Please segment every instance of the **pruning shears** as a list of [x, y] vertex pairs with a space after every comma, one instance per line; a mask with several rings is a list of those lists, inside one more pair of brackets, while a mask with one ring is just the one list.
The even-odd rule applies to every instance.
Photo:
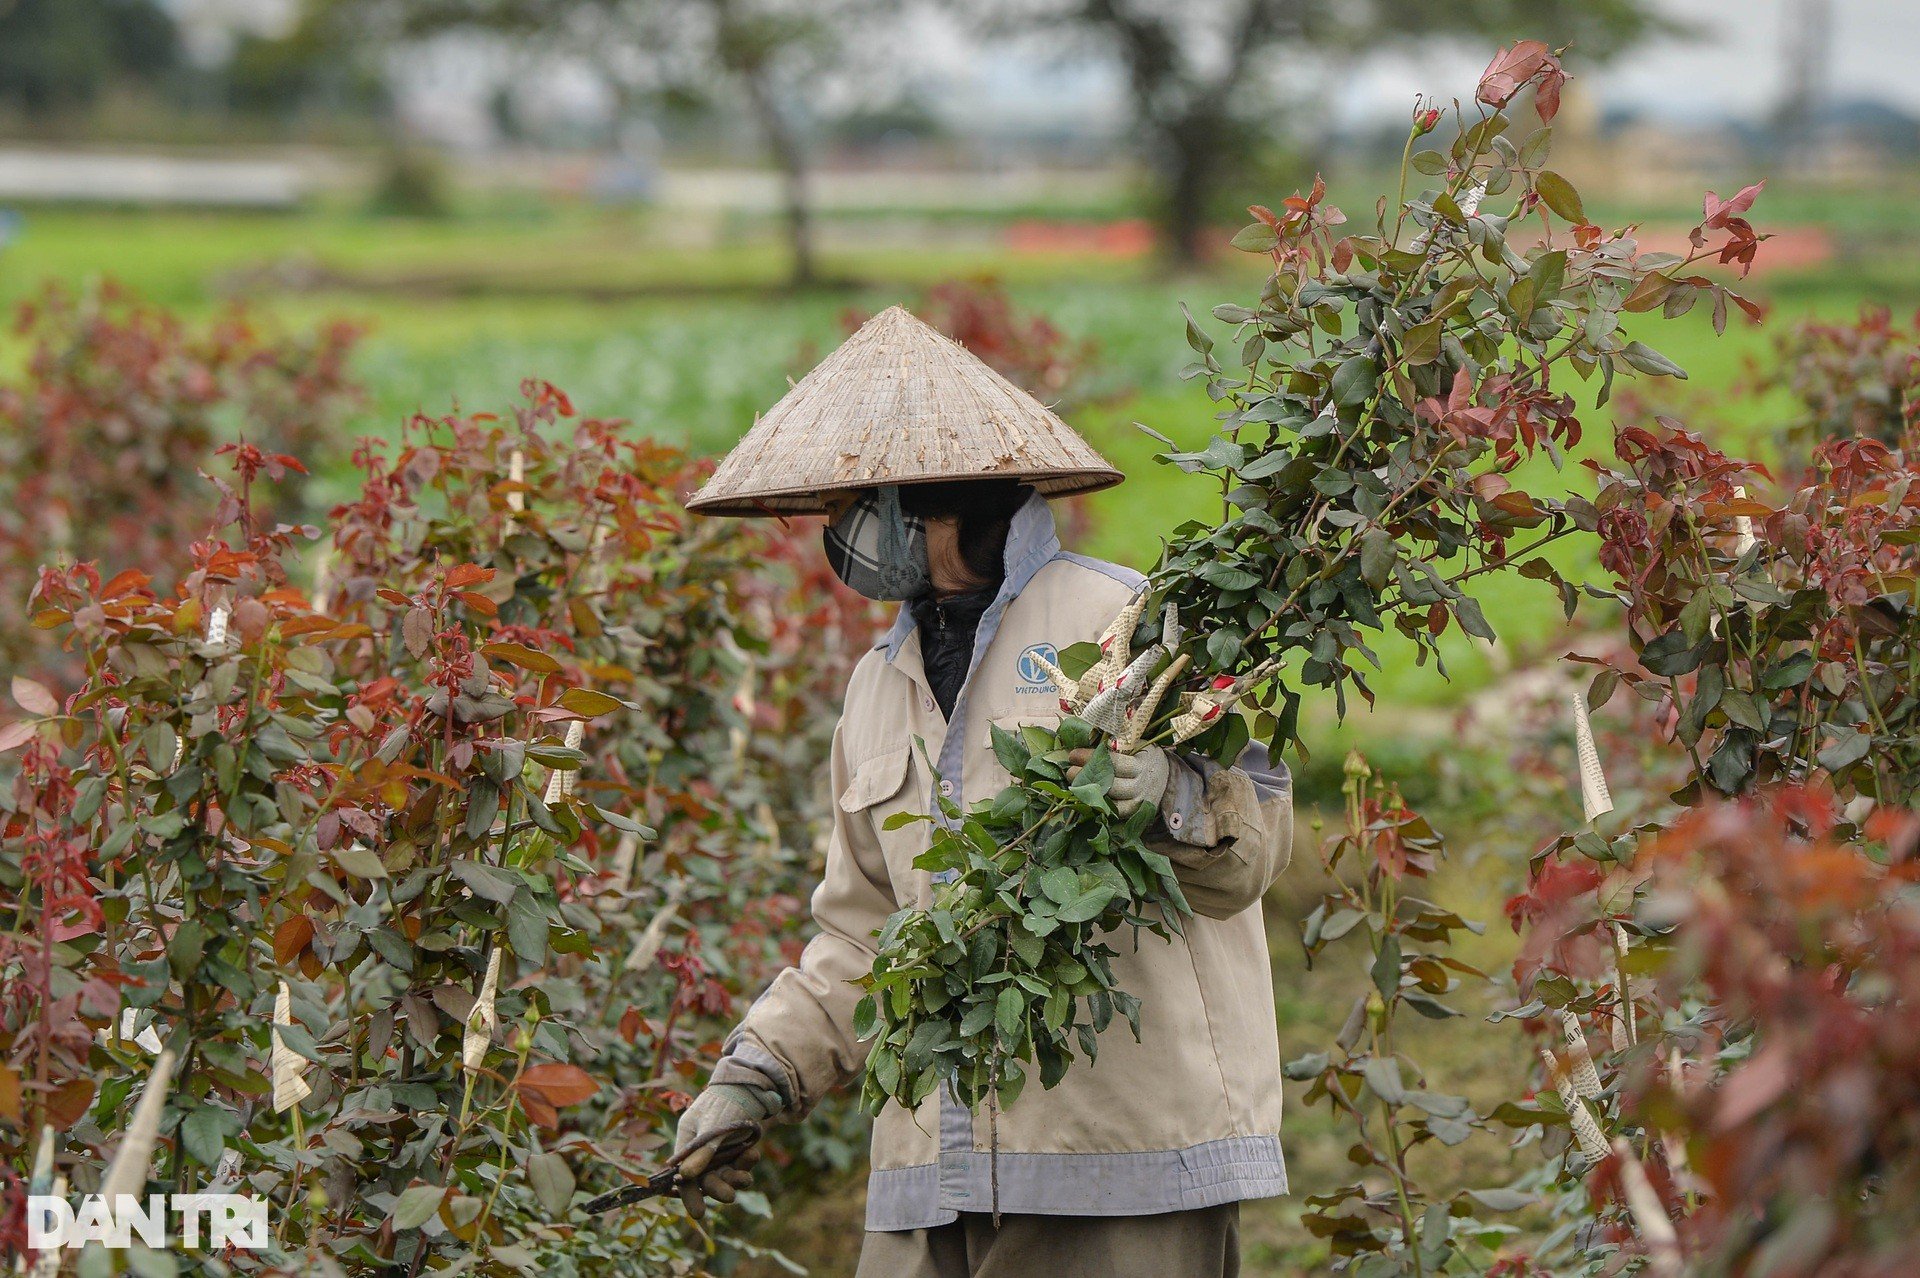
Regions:
[[745, 1171], [757, 1160], [757, 1145], [763, 1133], [759, 1122], [741, 1121], [709, 1131], [669, 1158], [662, 1168], [642, 1181], [600, 1195], [584, 1204], [586, 1212], [598, 1214], [612, 1211], [673, 1192], [681, 1198], [690, 1214], [698, 1218], [706, 1212], [703, 1192], [730, 1201], [738, 1185], [726, 1180], [713, 1185], [714, 1178], [730, 1167], [738, 1167], [743, 1184]]

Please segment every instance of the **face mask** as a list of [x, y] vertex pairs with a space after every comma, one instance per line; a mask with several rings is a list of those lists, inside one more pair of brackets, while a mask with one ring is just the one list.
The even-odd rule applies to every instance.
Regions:
[[881, 601], [904, 601], [923, 593], [930, 585], [924, 521], [901, 511], [898, 486], [887, 486], [865, 494], [823, 531], [825, 554], [835, 574], [850, 588], [865, 597]]

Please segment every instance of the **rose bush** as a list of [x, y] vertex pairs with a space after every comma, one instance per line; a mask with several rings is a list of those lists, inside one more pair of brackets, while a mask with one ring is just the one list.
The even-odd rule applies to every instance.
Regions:
[[1456, 1147], [1490, 1126], [1465, 1096], [1437, 1090], [1431, 1077], [1396, 1041], [1404, 1012], [1442, 1021], [1462, 1014], [1445, 998], [1488, 981], [1485, 973], [1452, 951], [1461, 932], [1479, 932], [1482, 926], [1427, 898], [1425, 885], [1445, 851], [1442, 837], [1355, 751], [1344, 765], [1344, 824], [1322, 843], [1321, 866], [1330, 885], [1304, 919], [1301, 941], [1310, 965], [1338, 946], [1360, 958], [1361, 979], [1344, 1022], [1329, 1049], [1301, 1056], [1284, 1066], [1287, 1079], [1308, 1082], [1304, 1100], [1328, 1106], [1352, 1140], [1345, 1158], [1360, 1179], [1305, 1195], [1302, 1222], [1311, 1234], [1324, 1240], [1335, 1267], [1357, 1273], [1483, 1271], [1496, 1262], [1509, 1230], [1481, 1223], [1478, 1215], [1528, 1206], [1533, 1196], [1507, 1187], [1444, 1185], [1414, 1169], [1421, 1147]]
[[1757, 393], [1784, 392], [1792, 405], [1791, 415], [1776, 428], [1778, 446], [1786, 465], [1802, 465], [1820, 443], [1836, 439], [1863, 438], [1896, 448], [1911, 440], [1920, 408], [1920, 346], [1910, 321], [1902, 327], [1885, 308], [1868, 306], [1849, 323], [1802, 322], [1776, 341], [1773, 356], [1754, 383]]
[[[41, 564], [100, 562], [108, 573], [163, 564], [212, 524], [218, 493], [199, 479], [217, 445], [241, 433], [267, 453], [311, 457], [363, 397], [346, 368], [360, 334], [352, 324], [330, 322], [309, 333], [284, 333], [236, 307], [205, 323], [190, 323], [109, 283], [77, 293], [53, 287], [18, 308], [12, 329], [28, 350], [23, 371], [0, 385], [0, 592], [16, 609], [23, 604]], [[67, 688], [80, 672], [60, 662], [38, 631], [10, 619], [0, 625], [0, 657], [13, 670], [32, 670]], [[301, 498], [302, 474], [297, 469], [261, 480], [285, 518], [317, 515]]]
[[[311, 367], [298, 346], [258, 347], [238, 318], [205, 333], [121, 293], [31, 311], [41, 350], [5, 401], [18, 441], [81, 436], [103, 466], [126, 450], [97, 433], [146, 425], [159, 480], [124, 496], [150, 522], [122, 543], [64, 543], [30, 520], [12, 545], [20, 564], [58, 560], [37, 574], [36, 605], [8, 634], [36, 671], [14, 683], [16, 720], [4, 728], [8, 848], [0, 860], [0, 1147], [26, 1172], [44, 1133], [58, 1133], [40, 1183], [95, 1189], [128, 1136], [128, 1098], [155, 1091], [160, 1179], [190, 1188], [239, 1176], [288, 1223], [260, 1265], [347, 1269], [436, 1266], [455, 1257], [515, 1270], [542, 1257], [575, 1269], [693, 1272], [753, 1249], [737, 1232], [704, 1233], [658, 1203], [602, 1223], [568, 1214], [574, 1199], [656, 1164], [744, 1000], [797, 955], [820, 848], [825, 743], [847, 675], [878, 622], [874, 606], [838, 585], [813, 546], [813, 524], [691, 520], [680, 505], [706, 466], [613, 422], [579, 418], [563, 393], [536, 381], [515, 413], [413, 418], [394, 447], [362, 441], [355, 495], [328, 514], [326, 535], [278, 519], [308, 515], [301, 462], [261, 440], [301, 442], [357, 394], [332, 356]], [[773, 1166], [789, 1182], [852, 1160], [858, 1135], [845, 1108], [829, 1107], [775, 1144]], [[952, 291], [978, 341], [1036, 322]], [[0, 1244], [18, 1254], [26, 1180], [8, 1175]], [[143, 565], [117, 574], [61, 557], [81, 550]], [[178, 479], [190, 465], [228, 472], [195, 490]], [[1078, 366], [1050, 357], [1043, 367], [1070, 381]], [[250, 442], [217, 445], [238, 418]], [[174, 1046], [163, 1080], [152, 1052]]]
[[[1537, 1106], [1515, 1106], [1512, 1121], [1544, 1135], [1552, 1158], [1541, 1177], [1564, 1224], [1530, 1252], [1532, 1262], [1589, 1273], [1641, 1263], [1660, 1273], [1894, 1274], [1905, 1267], [1915, 1155], [1905, 1050], [1916, 991], [1911, 963], [1915, 769], [1912, 740], [1916, 549], [1910, 340], [1871, 313], [1854, 327], [1807, 326], [1782, 341], [1782, 377], [1797, 393], [1782, 482], [1667, 420], [1620, 428], [1614, 463], [1596, 465], [1603, 561], [1625, 624], [1625, 650], [1585, 659], [1600, 667], [1586, 694], [1627, 736], [1664, 745], [1665, 759], [1640, 768], [1618, 809], [1607, 786], [1587, 784], [1586, 826], [1544, 847], [1512, 915], [1523, 937], [1515, 1014], [1544, 1035], [1545, 1088]], [[1608, 754], [1588, 744], [1584, 772], [1599, 777]]]
[[[292, 554], [312, 530], [261, 522], [253, 485], [286, 461], [245, 445], [231, 452], [230, 535], [198, 542], [177, 590], [162, 592], [136, 570], [105, 581], [89, 566], [42, 572], [36, 622], [64, 635], [87, 680], [69, 699], [21, 678], [5, 743], [17, 761], [0, 875], [10, 930], [0, 937], [0, 1132], [23, 1167], [45, 1129], [56, 1133], [54, 1167], [78, 1191], [97, 1187], [116, 1144], [138, 1184], [148, 1176], [139, 1144], [161, 1149], [160, 1180], [191, 1190], [224, 1173], [268, 1200], [280, 1230], [260, 1266], [418, 1269], [461, 1255], [501, 1272], [551, 1260], [581, 1271], [663, 1266], [690, 1273], [727, 1241], [657, 1204], [612, 1222], [580, 1217], [576, 1190], [607, 1188], [652, 1165], [741, 996], [790, 958], [806, 860], [784, 850], [766, 815], [794, 802], [791, 783], [754, 744], [757, 716], [794, 717], [816, 687], [760, 689], [750, 657], [792, 656], [798, 636], [761, 634], [744, 616], [780, 582], [765, 561], [781, 547], [739, 525], [689, 520], [679, 505], [700, 471], [684, 457], [605, 421], [577, 419], [563, 395], [538, 382], [506, 423], [485, 415], [414, 421], [396, 451], [363, 443], [360, 494], [333, 512], [330, 552], [313, 591], [291, 585]], [[128, 1097], [159, 1088], [167, 1099], [152, 1131], [128, 1131]]]

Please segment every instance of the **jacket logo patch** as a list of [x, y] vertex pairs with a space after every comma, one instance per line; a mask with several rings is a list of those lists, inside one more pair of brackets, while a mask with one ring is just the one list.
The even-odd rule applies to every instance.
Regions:
[[1018, 693], [1053, 693], [1055, 689], [1041, 661], [1058, 664], [1058, 652], [1053, 644], [1042, 642], [1030, 646], [1022, 651], [1017, 661]]

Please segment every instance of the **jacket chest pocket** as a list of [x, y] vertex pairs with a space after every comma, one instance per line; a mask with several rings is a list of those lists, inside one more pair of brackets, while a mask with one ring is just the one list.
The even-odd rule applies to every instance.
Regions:
[[849, 820], [870, 822], [872, 836], [881, 848], [900, 905], [923, 904], [922, 896], [928, 891], [929, 875], [911, 865], [927, 844], [927, 825], [917, 821], [892, 830], [884, 828], [888, 819], [902, 812], [925, 812], [923, 789], [911, 783], [919, 772], [913, 765], [913, 746], [903, 745], [865, 760], [853, 769], [852, 777], [838, 798], [838, 805]]

